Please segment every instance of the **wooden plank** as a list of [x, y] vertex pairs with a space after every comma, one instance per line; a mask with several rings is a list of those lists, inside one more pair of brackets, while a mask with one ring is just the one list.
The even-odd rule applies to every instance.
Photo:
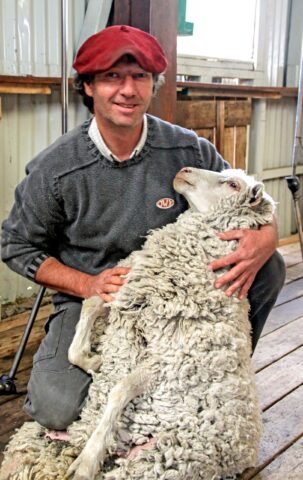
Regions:
[[43, 86], [23, 85], [1, 84], [0, 87], [0, 94], [36, 94], [51, 95], [52, 91], [50, 87], [48, 86]]
[[234, 169], [235, 167], [235, 141], [236, 143], [235, 134], [235, 128], [233, 127], [224, 128], [223, 131], [223, 147], [221, 147], [221, 153], [225, 160], [227, 160]]
[[279, 249], [280, 251], [280, 247], [286, 247], [291, 244], [293, 244], [299, 242], [299, 235], [297, 234], [295, 234], [288, 237], [286, 237], [279, 239]]
[[287, 284], [302, 277], [303, 275], [303, 264], [302, 262], [296, 265], [293, 265], [287, 268], [286, 273], [286, 277], [285, 284]]
[[303, 348], [301, 347], [259, 372], [256, 376], [256, 381], [260, 399], [260, 402], [262, 410], [266, 409], [303, 383]]
[[270, 87], [256, 86], [234, 85], [214, 84], [195, 82], [177, 82], [177, 89], [186, 91], [192, 95], [198, 95], [224, 97], [228, 96], [233, 98], [237, 97], [262, 98], [276, 98], [278, 99], [284, 96], [289, 97], [297, 97], [298, 88], [288, 87]]
[[[25, 327], [28, 321], [31, 311], [26, 312], [22, 313], [9, 317], [5, 319], [0, 322], [0, 330], [1, 338], [5, 331], [6, 332], [17, 327]], [[40, 307], [36, 317], [35, 324], [41, 323], [41, 324], [47, 320], [51, 313], [53, 313], [54, 309], [52, 305], [46, 305], [41, 307]]]
[[257, 472], [263, 469], [281, 453], [298, 440], [303, 433], [303, 427], [302, 423], [303, 413], [303, 387], [299, 387], [279, 402], [263, 413], [263, 424], [264, 430], [256, 470], [245, 473], [241, 476], [241, 480], [248, 480], [254, 478]]
[[270, 313], [262, 333], [262, 337], [290, 322], [297, 319], [302, 316], [303, 308], [303, 297], [299, 297], [299, 298], [283, 304], [274, 308]]
[[24, 395], [22, 395], [5, 404], [0, 406], [0, 436], [14, 429], [19, 427], [26, 421], [31, 418], [24, 412], [22, 408], [24, 401]]
[[224, 126], [225, 110], [225, 103], [223, 100], [219, 100], [216, 105], [216, 146], [220, 154], [224, 157], [224, 132], [225, 124]]
[[216, 125], [216, 104], [214, 100], [208, 101], [177, 101], [176, 119], [176, 123], [186, 128], [195, 129], [214, 128]]
[[292, 242], [288, 244], [280, 246], [278, 249], [283, 256], [287, 254], [297, 252], [295, 253], [302, 251], [300, 250], [299, 237], [296, 235], [295, 235], [290, 238], [294, 237], [298, 237], [297, 238], [296, 242]]
[[215, 143], [215, 130], [214, 128], [211, 128], [207, 129], [194, 129], [197, 135], [200, 137], [206, 138], [208, 140], [213, 143]]
[[295, 243], [291, 245], [287, 245], [287, 250], [283, 247], [279, 247], [278, 250], [283, 256], [286, 266], [289, 267], [292, 265], [296, 265], [298, 263], [302, 262], [302, 256], [299, 244]]
[[246, 126], [251, 123], [251, 115], [252, 111], [251, 104], [251, 100], [229, 100], [225, 102], [225, 127], [240, 126]]
[[278, 360], [284, 356], [302, 346], [303, 346], [303, 330], [302, 325], [303, 317], [300, 318], [265, 336], [260, 339], [252, 359], [255, 370], [258, 371], [263, 368]]
[[[8, 337], [9, 342], [2, 342], [0, 345], [0, 358], [5, 356], [5, 357], [14, 355], [18, 348], [20, 343], [21, 338], [23, 334], [23, 329], [19, 327], [15, 329], [9, 330], [10, 334]], [[44, 335], [44, 330], [42, 325], [38, 324], [34, 325], [28, 340], [27, 344], [28, 348], [32, 348], [35, 344], [36, 345], [40, 342]]]
[[245, 170], [246, 170], [246, 162], [247, 140], [247, 127], [237, 126], [235, 129], [235, 167], [233, 168], [239, 168]]
[[[33, 356], [37, 349], [37, 345], [35, 345], [31, 348], [27, 347], [22, 357], [19, 367], [18, 372], [30, 368], [32, 365], [32, 360]], [[8, 373], [12, 365], [13, 361], [13, 356], [8, 356], [10, 357], [5, 357], [1, 358], [1, 370], [0, 375], [3, 373]]]
[[15, 383], [17, 391], [17, 393], [13, 395], [6, 395], [0, 396], [0, 406], [2, 406], [7, 403], [20, 396], [21, 395], [25, 395], [27, 391], [27, 387], [28, 381], [30, 376], [31, 368], [28, 368], [28, 369], [20, 371], [16, 374], [16, 378]]
[[[168, 61], [168, 66], [165, 75], [165, 82], [156, 96], [152, 100], [149, 112], [154, 115], [173, 123], [176, 123], [176, 96], [177, 98], [176, 88], [177, 60], [176, 62], [178, 19], [178, 2], [175, 0], [150, 0], [150, 5], [149, 10], [141, 10], [142, 14], [139, 18], [139, 24], [132, 24], [140, 28], [140, 18], [149, 14], [149, 32], [157, 38], [165, 51]], [[142, 8], [142, 0], [131, 0], [132, 4], [132, 14], [138, 15], [139, 11], [139, 4]]]
[[284, 303], [297, 298], [303, 296], [303, 278], [300, 278], [284, 286], [278, 297], [276, 302], [275, 305], [278, 306]]
[[303, 480], [303, 437], [302, 437], [284, 452], [280, 455], [263, 470], [253, 477], [253, 480]]

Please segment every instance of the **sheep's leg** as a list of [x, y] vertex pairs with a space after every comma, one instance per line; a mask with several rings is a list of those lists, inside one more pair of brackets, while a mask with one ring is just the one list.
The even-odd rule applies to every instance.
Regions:
[[113, 440], [113, 435], [116, 427], [117, 421], [127, 404], [137, 396], [142, 394], [151, 388], [156, 378], [156, 374], [151, 372], [150, 368], [143, 368], [142, 366], [128, 375], [117, 384], [111, 391], [109, 395], [108, 402], [102, 417], [94, 432], [86, 444], [82, 452], [69, 468], [67, 476], [74, 475], [73, 480], [93, 480], [98, 471], [99, 467], [104, 461], [106, 452]]
[[97, 317], [104, 317], [104, 321], [108, 315], [108, 309], [104, 306], [104, 302], [99, 296], [94, 296], [84, 301], [83, 304], [79, 321], [76, 327], [76, 332], [68, 353], [68, 357], [70, 362], [86, 371], [92, 370], [96, 371], [100, 368], [101, 362], [101, 355], [91, 355], [91, 343], [90, 338], [92, 329]]

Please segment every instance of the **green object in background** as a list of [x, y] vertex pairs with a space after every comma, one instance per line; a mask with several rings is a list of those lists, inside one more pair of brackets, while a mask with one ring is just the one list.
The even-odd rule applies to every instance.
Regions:
[[178, 35], [183, 36], [189, 36], [193, 35], [193, 33], [194, 23], [186, 21], [186, 4], [187, 0], [178, 0]]

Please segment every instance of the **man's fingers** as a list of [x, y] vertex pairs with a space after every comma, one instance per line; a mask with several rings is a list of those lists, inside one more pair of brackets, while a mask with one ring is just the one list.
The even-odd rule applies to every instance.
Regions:
[[104, 283], [99, 289], [99, 291], [106, 294], [111, 293], [115, 293], [119, 291], [121, 287], [121, 285], [115, 285], [111, 283]]
[[112, 275], [116, 276], [125, 275], [129, 273], [130, 269], [129, 267], [114, 267], [112, 268], [107, 270], [108, 273], [112, 276]]
[[127, 281], [125, 278], [121, 278], [121, 276], [111, 276], [106, 278], [106, 284], [110, 284], [117, 285], [121, 286], [125, 284]]
[[219, 238], [223, 240], [237, 240], [243, 237], [244, 234], [246, 229], [234, 229], [236, 230], [231, 230], [224, 232], [220, 232], [218, 235]]
[[226, 289], [225, 294], [230, 297], [231, 296], [236, 292], [240, 290], [240, 288], [242, 293], [243, 288], [245, 292], [245, 290], [244, 286], [246, 285], [247, 280], [249, 276], [245, 271], [243, 274], [238, 277], [237, 278], [236, 280], [232, 282], [230, 286]]
[[252, 275], [250, 276], [249, 276], [245, 283], [243, 285], [239, 293], [238, 298], [242, 300], [244, 298], [248, 295], [249, 290], [253, 283], [255, 277], [256, 276]]
[[112, 296], [104, 293], [101, 293], [100, 296], [106, 303], [112, 302], [115, 299]]
[[232, 253], [210, 263], [208, 267], [212, 270], [215, 271], [219, 269], [224, 268], [230, 265], [238, 263], [243, 258], [240, 258], [239, 254], [237, 251]]
[[230, 270], [226, 272], [215, 280], [215, 286], [216, 288], [220, 288], [225, 285], [229, 283], [232, 283], [242, 275], [245, 273], [245, 268], [241, 265], [236, 265]]

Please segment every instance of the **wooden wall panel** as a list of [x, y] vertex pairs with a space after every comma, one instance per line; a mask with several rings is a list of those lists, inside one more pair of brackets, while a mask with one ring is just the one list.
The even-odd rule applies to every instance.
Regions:
[[181, 125], [187, 128], [197, 129], [206, 128], [212, 128], [216, 126], [216, 103], [214, 100], [206, 101], [177, 101], [177, 105], [176, 122]]
[[194, 129], [198, 136], [203, 137], [210, 141], [211, 143], [215, 144], [216, 140], [215, 128], [210, 128], [208, 129]]
[[247, 164], [246, 166], [246, 161], [247, 139], [247, 127], [243, 126], [241, 126], [235, 127], [236, 132], [235, 147], [235, 164], [236, 168], [240, 168], [244, 170], [246, 170]]
[[225, 102], [225, 124], [227, 127], [232, 126], [244, 126], [250, 124], [251, 116], [251, 100], [229, 100]]
[[251, 99], [242, 99], [238, 100], [225, 98], [205, 99], [200, 98], [186, 99], [182, 97], [177, 102], [177, 110], [176, 121], [179, 125], [195, 130], [198, 135], [206, 138], [215, 144], [221, 155], [230, 163], [233, 168], [246, 168], [247, 128], [251, 121]]
[[228, 161], [232, 167], [233, 168], [237, 168], [235, 154], [235, 146], [236, 136], [235, 127], [226, 127], [228, 128], [224, 128], [222, 136], [222, 146], [220, 150], [220, 152], [224, 159]]

